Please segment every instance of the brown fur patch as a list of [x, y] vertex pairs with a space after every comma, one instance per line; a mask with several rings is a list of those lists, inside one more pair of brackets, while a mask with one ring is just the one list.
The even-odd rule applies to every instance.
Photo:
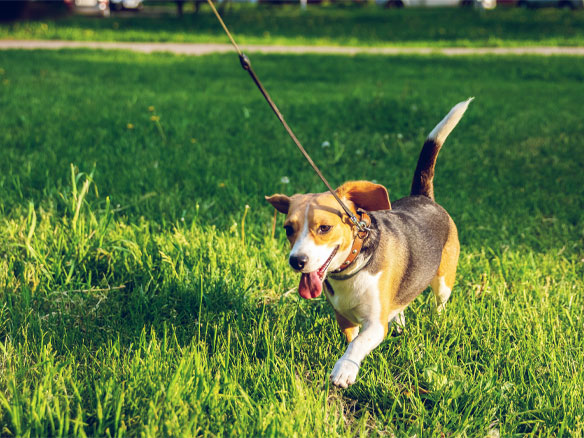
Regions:
[[457, 229], [455, 224], [451, 218], [449, 218], [449, 231], [448, 238], [443, 248], [441, 261], [437, 273], [437, 277], [444, 277], [446, 285], [452, 290], [454, 284], [456, 273], [460, 250]]
[[[380, 303], [380, 322], [384, 328], [384, 336], [387, 335], [389, 315], [397, 310], [401, 310], [404, 306], [399, 302], [398, 295], [401, 284], [401, 280], [404, 274], [406, 267], [406, 261], [404, 255], [405, 251], [400, 246], [397, 240], [391, 238], [377, 249], [383, 253], [383, 259], [381, 265], [381, 275], [378, 282], [378, 286]], [[391, 254], [389, 252], [392, 247]]]
[[290, 203], [291, 198], [285, 195], [279, 194], [275, 194], [271, 196], [265, 196], [266, 201], [272, 204], [276, 210], [284, 214], [287, 214], [289, 209]]
[[357, 336], [358, 332], [358, 325], [353, 323], [348, 320], [335, 310], [335, 314], [338, 324], [346, 338], [348, 343], [349, 343]]
[[[316, 194], [294, 195], [291, 200], [285, 224], [294, 228], [294, 234], [288, 238], [292, 246], [300, 234], [304, 227], [306, 219], [308, 219], [308, 227], [311, 237], [317, 245], [321, 245], [334, 246], [338, 245], [341, 252], [348, 250], [352, 244], [353, 236], [353, 231], [348, 219], [340, 209], [340, 207], [334, 197], [329, 193]], [[332, 227], [329, 232], [322, 234], [318, 232], [319, 227], [323, 225], [327, 225]], [[308, 214], [305, 213], [308, 207]]]
[[391, 207], [387, 190], [384, 186], [366, 181], [351, 181], [345, 183], [336, 190], [339, 197], [348, 199], [358, 207], [368, 211], [389, 210]]

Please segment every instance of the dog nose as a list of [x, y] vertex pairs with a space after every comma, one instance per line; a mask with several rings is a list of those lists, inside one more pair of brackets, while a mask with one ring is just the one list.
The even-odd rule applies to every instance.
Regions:
[[289, 259], [289, 262], [292, 267], [296, 270], [302, 270], [307, 262], [308, 262], [308, 257], [305, 255], [291, 255]]

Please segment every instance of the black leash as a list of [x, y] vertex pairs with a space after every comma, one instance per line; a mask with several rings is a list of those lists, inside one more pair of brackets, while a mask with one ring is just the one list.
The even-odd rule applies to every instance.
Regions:
[[357, 226], [360, 231], [367, 231], [366, 223], [357, 219], [357, 218], [342, 201], [333, 189], [301, 144], [285, 120], [283, 116], [277, 107], [253, 70], [249, 59], [241, 50], [235, 41], [222, 19], [211, 0], [207, 1], [217, 18], [238, 54], [241, 65], [250, 75], [256, 85], [287, 132], [306, 159], [334, 197], [349, 217], [352, 223]]

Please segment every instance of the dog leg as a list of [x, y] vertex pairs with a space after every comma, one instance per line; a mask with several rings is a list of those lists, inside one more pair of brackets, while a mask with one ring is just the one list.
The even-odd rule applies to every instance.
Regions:
[[363, 329], [353, 341], [348, 345], [347, 349], [341, 358], [336, 363], [330, 375], [333, 384], [342, 388], [346, 388], [355, 382], [362, 360], [375, 348], [381, 343], [387, 332], [387, 324], [382, 324], [378, 321], [369, 321], [363, 324]]
[[404, 309], [400, 312], [390, 321], [394, 324], [398, 333], [401, 334], [405, 328], [405, 318]]
[[356, 338], [359, 333], [359, 326], [353, 323], [348, 320], [335, 310], [335, 315], [338, 323], [342, 331], [345, 336], [348, 343], [350, 343]]
[[431, 281], [431, 286], [436, 298], [437, 304], [437, 310], [440, 314], [440, 312], [445, 309], [446, 302], [447, 302], [451, 294], [451, 288], [448, 287], [443, 276], [441, 277], [437, 276]]
[[440, 313], [445, 307], [445, 305], [449, 298], [455, 281], [456, 272], [460, 250], [457, 231], [454, 222], [450, 218], [449, 225], [449, 233], [448, 238], [442, 252], [441, 262], [436, 275], [431, 282], [431, 286], [437, 301], [437, 309]]

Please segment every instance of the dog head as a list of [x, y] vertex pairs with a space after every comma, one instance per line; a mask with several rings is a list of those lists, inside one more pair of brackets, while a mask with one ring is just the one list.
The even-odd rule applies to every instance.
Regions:
[[[298, 293], [304, 298], [314, 298], [319, 296], [322, 291], [322, 284], [328, 271], [339, 269], [349, 254], [356, 232], [356, 228], [333, 196], [328, 192], [315, 194], [296, 194], [290, 197], [278, 193], [266, 198], [278, 211], [286, 215], [284, 227], [291, 246], [289, 262], [293, 269], [302, 273]], [[391, 208], [387, 191], [384, 186], [365, 181], [346, 182], [336, 190], [337, 195], [355, 214], [358, 208], [368, 211], [385, 210]]]

